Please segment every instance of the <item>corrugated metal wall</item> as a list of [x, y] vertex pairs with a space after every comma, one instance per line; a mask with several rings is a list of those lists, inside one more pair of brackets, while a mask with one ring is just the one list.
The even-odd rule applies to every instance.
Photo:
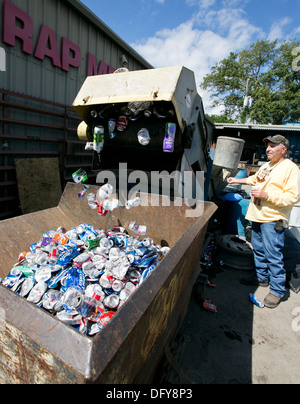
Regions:
[[[55, 32], [60, 56], [62, 51], [62, 38], [66, 38], [81, 49], [81, 63], [79, 68], [70, 67], [69, 73], [53, 66], [51, 60], [48, 56], [42, 61], [33, 56], [22, 52], [22, 41], [17, 38], [15, 47], [3, 43], [3, 37], [0, 46], [6, 51], [6, 72], [0, 72], [0, 87], [63, 104], [70, 105], [73, 101], [87, 75], [88, 52], [95, 56], [98, 64], [102, 61], [116, 69], [121, 65], [120, 58], [124, 53], [127, 58], [130, 70], [137, 70], [151, 67], [146, 61], [142, 63], [142, 58], [137, 55], [111, 31], [111, 37], [107, 27], [98, 20], [98, 27], [96, 18], [89, 19], [87, 9], [77, 1], [59, 0], [10, 0], [9, 2], [16, 6], [29, 15], [33, 23], [34, 31], [32, 39], [34, 53], [43, 23]], [[0, 30], [3, 31], [3, 20], [4, 0], [0, 0], [1, 17], [0, 22]]]
[[[104, 62], [103, 66], [118, 69], [121, 65], [121, 56], [124, 54], [129, 63], [128, 68], [132, 70], [151, 68], [149, 64], [77, 0], [0, 0], [0, 49], [4, 49], [0, 52], [0, 70], [3, 66], [3, 54], [5, 58], [5, 70], [0, 72], [0, 220], [20, 213], [15, 165], [15, 158], [24, 158], [55, 157], [59, 158], [60, 174], [63, 189], [67, 180], [72, 179], [71, 174], [82, 166], [89, 174], [90, 183], [96, 181], [91, 170], [93, 153], [84, 151], [84, 143], [80, 142], [76, 135], [76, 128], [80, 121], [71, 106], [88, 73], [88, 55], [91, 54], [95, 65], [98, 69], [100, 62]], [[35, 54], [43, 25], [53, 33], [58, 50], [60, 63], [62, 61], [63, 41], [70, 42], [80, 49], [81, 59], [79, 67], [70, 66], [68, 72], [59, 67], [55, 67], [51, 58], [45, 55], [44, 60], [38, 59]], [[22, 49], [23, 41], [17, 37], [13, 47], [4, 41], [4, 14], [9, 8], [21, 10], [21, 16], [28, 15], [27, 24], [33, 25], [32, 46], [32, 54], [25, 53]], [[13, 26], [24, 30], [25, 24], [21, 17], [13, 20]], [[48, 39], [44, 49], [54, 48]], [[68, 54], [72, 57], [76, 54], [71, 50]], [[18, 95], [23, 93], [24, 97]]]

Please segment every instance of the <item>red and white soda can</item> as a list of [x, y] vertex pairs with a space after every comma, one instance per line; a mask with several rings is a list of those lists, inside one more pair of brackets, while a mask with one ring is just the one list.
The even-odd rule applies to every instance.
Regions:
[[100, 317], [100, 321], [99, 321], [103, 326], [107, 324], [111, 319], [115, 313], [114, 311], [108, 311], [110, 312], [103, 313]]
[[103, 217], [107, 215], [108, 211], [104, 209], [103, 204], [102, 202], [99, 206], [98, 211], [98, 215], [103, 216]]
[[59, 256], [59, 251], [58, 249], [54, 247], [50, 252], [49, 255], [50, 258], [58, 258]]
[[105, 273], [101, 276], [99, 284], [104, 288], [112, 288], [112, 285], [114, 281], [115, 280], [113, 276], [111, 276], [106, 273]]

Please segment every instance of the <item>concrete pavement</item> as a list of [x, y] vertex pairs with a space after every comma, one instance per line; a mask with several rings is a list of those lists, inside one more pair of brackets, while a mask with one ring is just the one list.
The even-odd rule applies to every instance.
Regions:
[[[199, 297], [194, 293], [190, 302], [188, 312], [173, 345], [173, 353], [178, 363], [182, 378], [181, 383], [205, 384], [298, 384], [300, 380], [300, 358], [299, 354], [300, 338], [300, 295], [289, 290], [281, 303], [276, 309], [258, 308], [249, 301], [249, 294], [254, 293], [261, 301], [268, 293], [268, 288], [245, 286], [239, 282], [240, 278], [247, 276], [247, 272], [228, 268], [216, 269], [206, 270], [210, 280], [218, 284], [215, 289], [205, 286], [203, 296], [217, 306], [217, 313], [212, 313], [204, 310], [199, 303]], [[290, 256], [297, 261], [300, 253], [300, 246], [297, 242], [298, 249], [290, 250]], [[169, 377], [171, 383], [178, 383], [177, 375], [172, 370]]]

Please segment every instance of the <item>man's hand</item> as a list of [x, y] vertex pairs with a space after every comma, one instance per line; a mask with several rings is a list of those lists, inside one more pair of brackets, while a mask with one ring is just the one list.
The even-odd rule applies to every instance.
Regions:
[[268, 193], [259, 188], [255, 188], [254, 190], [253, 188], [251, 192], [252, 196], [253, 196], [258, 199], [263, 200], [267, 200], [268, 198]]
[[227, 183], [230, 184], [236, 183], [235, 182], [236, 179], [232, 177], [230, 177], [227, 179]]

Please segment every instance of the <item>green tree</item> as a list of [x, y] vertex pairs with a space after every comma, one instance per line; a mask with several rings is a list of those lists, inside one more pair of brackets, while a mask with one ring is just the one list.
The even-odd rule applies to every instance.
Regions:
[[[244, 123], [248, 119], [259, 124], [282, 124], [300, 120], [300, 71], [294, 67], [295, 49], [300, 49], [300, 41], [295, 40], [285, 41], [280, 44], [276, 41], [257, 41], [248, 48], [237, 53], [232, 53], [225, 59], [212, 68], [210, 73], [204, 77], [201, 87], [211, 92], [212, 106], [224, 106], [223, 115], [230, 119]], [[244, 104], [245, 96], [252, 97], [252, 107]]]

